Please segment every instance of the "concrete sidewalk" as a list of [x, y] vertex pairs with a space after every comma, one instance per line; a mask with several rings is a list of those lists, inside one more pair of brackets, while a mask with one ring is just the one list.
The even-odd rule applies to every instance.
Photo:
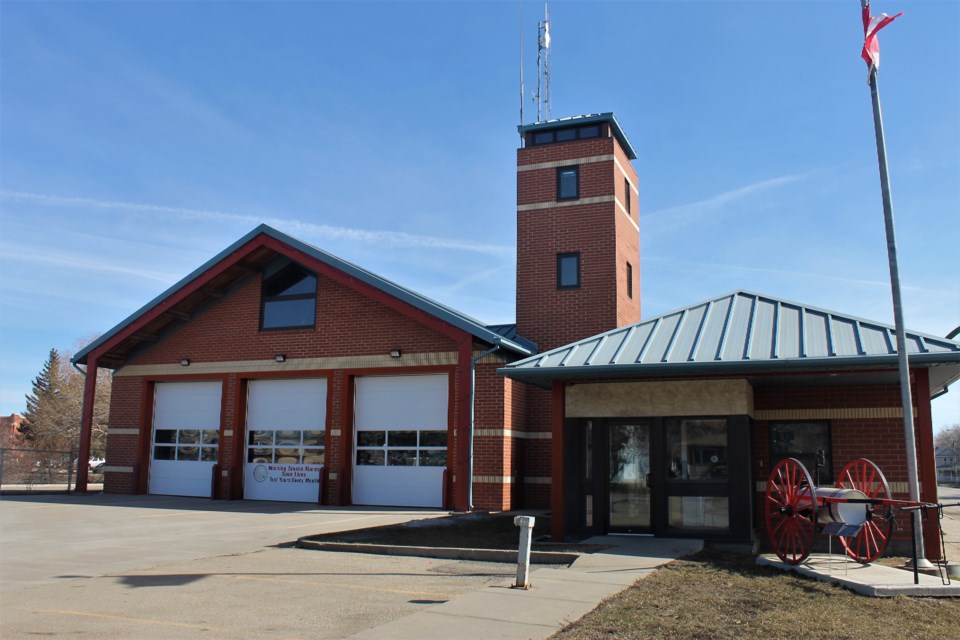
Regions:
[[769, 554], [758, 557], [757, 564], [769, 566], [799, 573], [823, 582], [839, 585], [860, 594], [873, 597], [918, 596], [947, 597], [960, 597], [960, 587], [955, 580], [950, 584], [945, 584], [942, 577], [921, 572], [919, 576], [919, 584], [914, 584], [913, 572], [875, 563], [861, 564], [848, 558], [845, 554], [832, 554], [817, 553], [811, 555], [803, 562], [798, 565], [788, 565], [780, 561], [775, 555]]
[[551, 567], [534, 570], [531, 574], [531, 588], [527, 590], [510, 588], [511, 581], [485, 588], [417, 613], [362, 632], [350, 637], [365, 640], [380, 639], [442, 637], [469, 639], [523, 639], [546, 638], [592, 610], [603, 600], [620, 592], [637, 580], [647, 576], [664, 564], [702, 549], [703, 541], [627, 536], [601, 536], [589, 539], [585, 543], [609, 545], [615, 547], [604, 552], [583, 555], [568, 568]]

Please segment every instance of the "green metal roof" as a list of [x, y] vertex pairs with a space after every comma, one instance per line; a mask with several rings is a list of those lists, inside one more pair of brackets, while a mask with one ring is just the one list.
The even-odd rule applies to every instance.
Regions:
[[[738, 291], [635, 324], [608, 331], [507, 365], [499, 371], [509, 377], [544, 384], [547, 380], [627, 376], [701, 375], [801, 370], [897, 367], [896, 334], [892, 326], [746, 291]], [[916, 332], [906, 332], [911, 364], [928, 366], [931, 370], [931, 391], [936, 392], [960, 378], [960, 342]]]
[[604, 122], [609, 124], [614, 135], [628, 156], [631, 161], [638, 157], [634, 148], [624, 133], [612, 111], [598, 114], [588, 114], [519, 125], [518, 130], [521, 134], [552, 129], [557, 129], [594, 123]]

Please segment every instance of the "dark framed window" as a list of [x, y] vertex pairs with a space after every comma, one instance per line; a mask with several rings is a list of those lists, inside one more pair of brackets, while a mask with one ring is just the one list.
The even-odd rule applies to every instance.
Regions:
[[627, 262], [626, 265], [626, 282], [627, 294], [629, 298], [633, 299], [633, 268], [631, 263]]
[[796, 458], [807, 468], [811, 475], [815, 477], [817, 451], [822, 449], [825, 453], [825, 466], [820, 469], [820, 484], [832, 484], [832, 444], [829, 421], [797, 421], [795, 422], [775, 422], [770, 424], [770, 460], [771, 468], [785, 458]]
[[580, 284], [580, 252], [557, 254], [557, 288], [562, 289], [579, 288]]
[[598, 125], [587, 125], [579, 128], [578, 133], [578, 137], [581, 139], [598, 138], [600, 134], [600, 129]]
[[624, 177], [624, 187], [625, 195], [624, 200], [625, 206], [627, 213], [631, 213], [631, 209], [632, 205], [631, 200], [631, 189], [629, 181]]
[[534, 132], [532, 136], [532, 140], [528, 138], [534, 145], [539, 145], [566, 142], [582, 139], [592, 139], [600, 137], [600, 126], [595, 124], [576, 127], [571, 127]]
[[533, 143], [536, 145], [554, 143], [554, 131], [543, 131], [535, 133], [533, 139]]
[[317, 282], [316, 275], [295, 264], [291, 264], [265, 279], [262, 294], [261, 329], [311, 328], [315, 326]]
[[557, 168], [557, 200], [567, 200], [579, 198], [579, 166], [568, 166]]

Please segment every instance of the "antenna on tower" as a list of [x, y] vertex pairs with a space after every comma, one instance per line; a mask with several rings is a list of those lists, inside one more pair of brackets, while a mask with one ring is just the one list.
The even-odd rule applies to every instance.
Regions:
[[[524, 102], [525, 98], [524, 93], [523, 62], [523, 7], [521, 3], [520, 8], [520, 25], [519, 34], [520, 38], [519, 57], [520, 103], [520, 124], [524, 125]], [[523, 135], [521, 132], [520, 136], [523, 141]]]
[[544, 84], [544, 120], [549, 119], [551, 115], [550, 100], [550, 75], [549, 52], [550, 40], [548, 11], [546, 2], [544, 8], [544, 14], [542, 40], [544, 53], [544, 64], [543, 68]]
[[[538, 21], [537, 80], [537, 91], [530, 97], [537, 103], [537, 122], [547, 119], [551, 116], [549, 80], [550, 76], [549, 52], [551, 39], [549, 25], [549, 18], [547, 4], [544, 4], [544, 17], [542, 21]], [[522, 59], [521, 62], [521, 95], [523, 90], [522, 69]], [[522, 57], [522, 34], [521, 36], [521, 59]], [[523, 109], [521, 99], [521, 121]]]

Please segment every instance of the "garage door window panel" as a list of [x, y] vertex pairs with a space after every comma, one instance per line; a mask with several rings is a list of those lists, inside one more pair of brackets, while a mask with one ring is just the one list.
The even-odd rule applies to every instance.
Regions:
[[218, 461], [218, 450], [219, 432], [215, 429], [157, 429], [154, 433], [154, 460], [202, 461]]
[[385, 462], [385, 452], [381, 449], [369, 450], [371, 449], [362, 449], [357, 451], [357, 464], [361, 466], [384, 466]]

